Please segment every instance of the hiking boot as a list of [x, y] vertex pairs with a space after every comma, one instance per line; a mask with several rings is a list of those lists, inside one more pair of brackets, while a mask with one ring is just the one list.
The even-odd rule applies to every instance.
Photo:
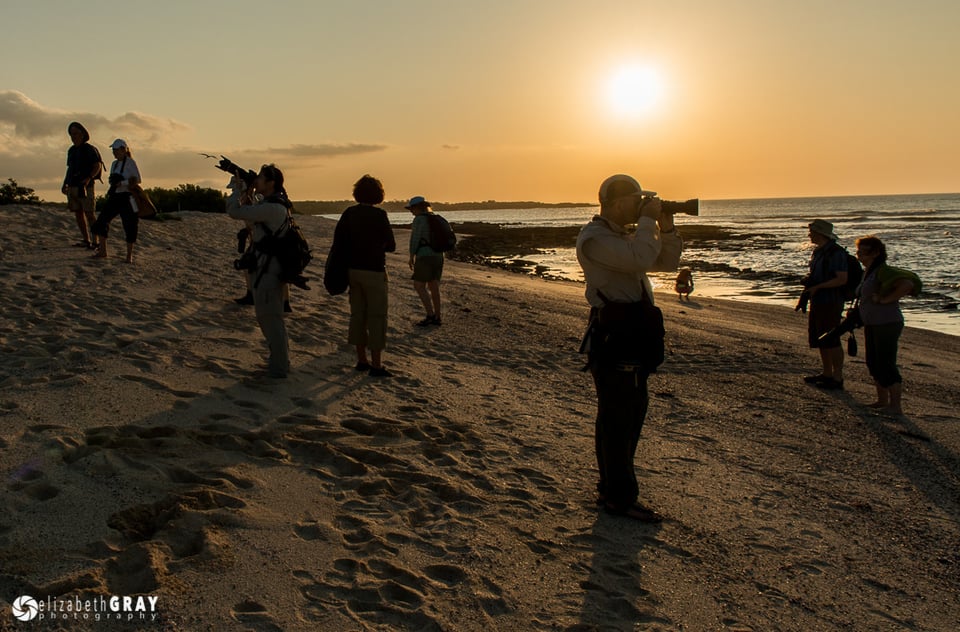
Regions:
[[821, 382], [826, 379], [831, 379], [826, 376], [822, 374], [806, 376], [803, 379], [805, 383], [812, 384], [817, 384]]
[[254, 299], [252, 293], [248, 291], [243, 297], [237, 298], [233, 301], [239, 305], [254, 305]]
[[426, 327], [434, 324], [438, 324], [436, 317], [432, 315], [428, 315], [422, 320], [415, 323], [415, 326], [420, 327]]

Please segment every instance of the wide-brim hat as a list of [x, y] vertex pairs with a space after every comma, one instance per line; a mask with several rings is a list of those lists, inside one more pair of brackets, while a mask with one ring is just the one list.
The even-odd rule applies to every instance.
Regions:
[[833, 232], [834, 228], [832, 223], [826, 221], [821, 219], [816, 219], [808, 225], [809, 230], [824, 236], [832, 240], [839, 240], [838, 236]]
[[651, 197], [656, 196], [656, 192], [644, 190], [638, 182], [631, 176], [624, 174], [616, 174], [606, 179], [601, 185], [599, 192], [599, 200], [602, 205], [618, 198], [630, 196], [646, 196]]

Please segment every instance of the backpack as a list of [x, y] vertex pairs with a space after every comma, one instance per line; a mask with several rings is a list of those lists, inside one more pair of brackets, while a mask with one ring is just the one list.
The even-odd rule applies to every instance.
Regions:
[[323, 283], [325, 288], [330, 295], [335, 296], [346, 292], [349, 286], [349, 259], [346, 252], [341, 245], [334, 241], [329, 252], [325, 263]]
[[450, 225], [445, 218], [435, 213], [426, 213], [429, 226], [429, 236], [428, 245], [434, 250], [441, 253], [450, 251], [454, 249], [457, 241], [456, 236]]
[[105, 168], [101, 155], [99, 151], [95, 146], [91, 145], [92, 150], [93, 149], [98, 165], [99, 165], [96, 173], [92, 179], [102, 182], [102, 174]]
[[309, 289], [302, 273], [312, 259], [311, 251], [302, 231], [289, 214], [283, 225], [273, 234], [266, 228], [267, 235], [254, 245], [256, 250], [270, 257], [275, 257], [280, 264], [281, 270], [280, 278], [284, 282], [292, 284], [303, 289]]
[[[847, 260], [847, 279], [845, 285], [840, 288], [844, 301], [850, 301], [857, 298], [857, 291], [863, 279], [863, 270], [857, 257], [844, 249], [844, 253]], [[837, 247], [843, 248], [838, 245]]]

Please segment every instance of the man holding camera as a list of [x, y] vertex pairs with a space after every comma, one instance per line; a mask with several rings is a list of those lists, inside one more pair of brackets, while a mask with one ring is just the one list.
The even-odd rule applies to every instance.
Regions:
[[284, 321], [284, 295], [287, 284], [282, 280], [281, 266], [277, 258], [262, 253], [257, 250], [257, 243], [269, 236], [277, 233], [285, 224], [291, 204], [284, 189], [282, 172], [272, 164], [263, 166], [255, 178], [249, 178], [251, 174], [234, 169], [233, 191], [227, 199], [227, 212], [230, 217], [252, 224], [253, 249], [240, 258], [243, 266], [248, 266], [252, 277], [252, 288], [256, 318], [269, 347], [268, 376], [276, 378], [285, 378], [290, 370], [288, 339]]
[[[646, 272], [677, 270], [683, 243], [675, 229], [673, 215], [662, 210], [662, 204], [654, 192], [644, 191], [636, 180], [628, 175], [618, 174], [606, 179], [599, 189], [600, 212], [581, 230], [577, 242], [577, 256], [586, 280], [586, 298], [591, 307], [590, 325], [580, 351], [588, 353], [588, 365], [596, 387], [598, 407], [595, 428], [595, 448], [599, 474], [597, 503], [611, 513], [646, 522], [659, 522], [662, 518], [655, 512], [637, 503], [639, 492], [634, 466], [634, 458], [648, 406], [647, 376], [655, 367], [641, 360], [634, 361], [604, 348], [604, 338], [599, 327], [600, 312], [612, 305], [630, 313], [626, 308], [643, 304], [660, 316], [653, 304], [653, 290]], [[662, 348], [662, 316], [659, 334], [643, 322], [633, 324], [634, 343], [643, 348], [645, 340]], [[637, 230], [629, 233], [626, 227], [634, 224]]]

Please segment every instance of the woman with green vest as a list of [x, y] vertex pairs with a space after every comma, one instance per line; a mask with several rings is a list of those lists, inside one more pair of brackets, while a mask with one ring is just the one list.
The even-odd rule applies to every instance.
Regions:
[[923, 286], [917, 274], [888, 265], [886, 245], [876, 236], [868, 236], [857, 240], [857, 257], [864, 267], [864, 278], [859, 290], [859, 308], [865, 331], [866, 363], [869, 371], [875, 382], [878, 400], [869, 406], [897, 415], [902, 414], [902, 378], [897, 366], [897, 359], [899, 339], [904, 327], [904, 320], [899, 303], [900, 299], [908, 295], [918, 296]]

